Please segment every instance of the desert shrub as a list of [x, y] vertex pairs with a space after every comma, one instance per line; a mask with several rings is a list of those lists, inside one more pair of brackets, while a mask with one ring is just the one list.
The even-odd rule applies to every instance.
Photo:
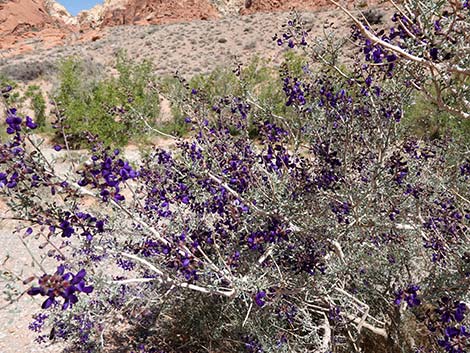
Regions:
[[55, 73], [57, 68], [56, 64], [48, 59], [42, 60], [36, 60], [33, 59], [29, 60], [19, 60], [7, 63], [0, 68], [0, 73], [5, 76], [15, 81], [28, 82], [41, 78], [50, 76]]
[[421, 139], [441, 139], [449, 136], [462, 142], [470, 140], [470, 120], [465, 120], [454, 116], [447, 111], [440, 108], [426, 97], [421, 94], [417, 94], [411, 105], [405, 110], [404, 119], [404, 125], [412, 131], [412, 133]]
[[[54, 95], [62, 114], [68, 120], [65, 131], [71, 143], [76, 146], [86, 143], [89, 134], [96, 136], [106, 144], [119, 146], [124, 144], [130, 139], [144, 134], [146, 127], [144, 119], [152, 125], [159, 114], [159, 97], [155, 87], [155, 78], [152, 73], [152, 67], [149, 62], [133, 63], [128, 60], [124, 54], [118, 54], [116, 63], [117, 77], [91, 75], [84, 62], [77, 58], [70, 58], [64, 61], [61, 65], [59, 78], [60, 84]], [[62, 131], [58, 131], [61, 138]]]
[[40, 87], [36, 85], [30, 85], [26, 90], [25, 97], [30, 99], [30, 109], [34, 112], [34, 116], [35, 120], [39, 127], [44, 127], [46, 122], [46, 102]]
[[18, 87], [18, 83], [10, 78], [4, 75], [0, 75], [0, 83], [1, 87], [11, 87], [11, 91], [5, 94], [4, 98], [2, 103], [9, 105], [21, 106], [22, 102], [21, 95], [18, 91], [17, 89]]
[[383, 13], [379, 12], [381, 11], [377, 9], [367, 9], [367, 10], [363, 12], [363, 16], [364, 16], [368, 23], [368, 24], [373, 25], [381, 24], [382, 22], [382, 18], [384, 17]]
[[[173, 77], [165, 77], [160, 82], [160, 91], [170, 99], [172, 106], [173, 121], [162, 125], [162, 130], [168, 133], [176, 132], [179, 137], [188, 132], [188, 125], [185, 121], [186, 117], [191, 114], [192, 108], [188, 101], [191, 96], [197, 92], [201, 92], [207, 101], [211, 102], [212, 106], [208, 115], [208, 119], [216, 118], [219, 104], [227, 104], [227, 100], [235, 99], [231, 102], [233, 109], [244, 110], [249, 106], [245, 113], [249, 122], [249, 128], [252, 138], [256, 135], [256, 124], [272, 119], [276, 116], [282, 116], [288, 120], [294, 120], [298, 118], [297, 112], [285, 104], [284, 99], [283, 85], [280, 79], [280, 70], [270, 66], [267, 60], [255, 57], [247, 64], [234, 69], [227, 67], [218, 67], [212, 73], [196, 75], [188, 81]], [[306, 63], [305, 57], [299, 53], [287, 52], [285, 56], [285, 61], [281, 71], [290, 71], [299, 74]], [[246, 106], [240, 105], [242, 101], [246, 101]]]
[[[284, 104], [298, 116], [293, 120], [276, 114], [263, 121], [248, 118], [257, 107], [243, 89], [214, 103], [211, 93], [183, 84], [186, 119], [191, 134], [170, 150], [155, 147], [138, 166], [128, 163], [118, 150], [96, 143], [88, 160], [66, 179], [29, 146], [35, 141], [26, 137], [37, 127], [33, 121], [21, 119], [15, 110], [8, 110], [7, 125], [10, 140], [1, 145], [0, 186], [15, 219], [23, 219], [16, 232], [26, 244], [38, 237], [45, 241], [32, 257], [43, 273], [25, 280], [28, 295], [41, 298], [42, 306], [31, 325], [43, 342], [51, 336], [69, 343], [72, 352], [96, 352], [108, 350], [182, 352], [438, 352], [461, 353], [469, 351], [470, 200], [470, 166], [468, 142], [445, 135], [421, 141], [403, 122], [406, 108], [416, 100], [416, 89], [423, 93], [431, 68], [464, 75], [468, 58], [456, 47], [462, 62], [443, 58], [438, 67], [432, 65], [434, 57], [410, 57], [417, 33], [432, 34], [436, 26], [433, 15], [446, 20], [441, 23], [450, 36], [461, 34], [470, 21], [469, 2], [460, 3], [451, 13], [443, 2], [428, 2], [434, 8], [429, 18], [416, 10], [417, 21], [409, 20], [413, 12], [402, 18], [396, 28], [386, 33], [401, 33], [400, 46], [395, 45], [395, 37], [372, 42], [367, 28], [353, 29], [353, 39], [358, 41], [357, 62], [344, 71], [337, 46], [308, 37], [297, 17], [286, 24], [279, 45], [308, 53], [313, 63], [293, 72], [285, 64], [280, 73]], [[465, 78], [429, 92], [430, 99], [458, 119], [466, 119], [465, 101], [452, 101], [445, 93], [454, 90], [465, 99]], [[242, 73], [228, 82], [244, 87]], [[44, 257], [58, 264], [42, 269]], [[257, 139], [251, 138], [251, 128], [256, 128]]]

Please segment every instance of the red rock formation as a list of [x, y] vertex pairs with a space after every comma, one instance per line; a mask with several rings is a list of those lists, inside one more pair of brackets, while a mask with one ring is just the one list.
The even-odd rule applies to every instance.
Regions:
[[[34, 49], [35, 46], [49, 47], [55, 45], [62, 44], [71, 38], [70, 34], [74, 32], [78, 35], [80, 28], [81, 39], [86, 41], [103, 36], [103, 27], [133, 24], [141, 25], [150, 24], [162, 24], [198, 20], [207, 20], [225, 16], [263, 12], [288, 11], [293, 9], [306, 10], [316, 10], [323, 7], [332, 6], [328, 0], [104, 0], [104, 4], [96, 6], [92, 9], [82, 12], [76, 17], [72, 17], [65, 8], [54, 0], [0, 0], [0, 50], [2, 55], [9, 55]], [[361, 2], [366, 3], [376, 0], [341, 0], [351, 5]]]
[[[42, 42], [47, 46], [54, 44], [61, 43], [71, 29], [65, 22], [68, 13], [55, 13], [52, 16], [49, 12], [50, 8], [58, 9], [59, 7], [52, 6], [55, 1], [47, 0], [8, 0], [6, 1], [0, 1], [0, 49], [9, 49], [22, 46], [20, 44], [25, 41], [31, 42], [35, 40]], [[20, 49], [29, 48], [26, 44]]]
[[106, 0], [103, 6], [98, 6], [89, 11], [79, 14], [79, 21], [82, 27], [102, 27], [133, 24], [158, 24], [196, 20], [204, 20], [218, 18], [218, 12], [212, 5], [209, 0], [174, 0], [170, 1], [166, 0]]

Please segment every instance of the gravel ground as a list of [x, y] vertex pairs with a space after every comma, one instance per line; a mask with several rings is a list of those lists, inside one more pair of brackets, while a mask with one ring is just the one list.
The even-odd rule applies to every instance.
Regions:
[[[6, 200], [0, 198], [0, 239], [1, 243], [0, 250], [0, 309], [0, 330], [0, 353], [34, 353], [38, 352], [51, 353], [60, 353], [63, 349], [63, 345], [38, 344], [34, 342], [37, 334], [27, 328], [34, 314], [41, 310], [42, 298], [37, 296], [33, 298], [26, 294], [22, 295], [19, 300], [7, 306], [8, 302], [5, 295], [6, 291], [11, 292], [12, 288], [15, 292], [15, 298], [21, 293], [28, 289], [30, 285], [22, 285], [21, 281], [35, 274], [40, 276], [44, 273], [32, 260], [31, 256], [19, 237], [24, 234], [24, 229], [17, 231], [20, 222], [2, 219], [11, 216], [6, 205]], [[66, 151], [56, 152], [49, 146], [42, 149], [43, 153], [49, 161], [56, 157], [56, 165], [58, 173], [64, 174], [68, 172], [69, 164], [66, 160]], [[38, 261], [42, 263], [45, 269], [52, 272], [57, 267], [56, 262], [46, 258], [43, 262], [38, 258], [42, 252], [37, 250], [42, 241], [27, 237], [28, 246]], [[135, 162], [140, 159], [140, 152], [138, 146], [126, 146], [123, 154], [127, 160]], [[85, 155], [85, 151], [72, 151], [75, 160]], [[156, 143], [167, 146], [172, 143], [167, 140], [163, 140]]]
[[[39, 345], [33, 341], [37, 335], [28, 329], [28, 325], [32, 320], [32, 315], [37, 312], [41, 305], [42, 301], [24, 294], [18, 301], [8, 306], [1, 311], [0, 322], [0, 352], [4, 353], [35, 352], [61, 352], [60, 346], [51, 346]], [[10, 281], [6, 282], [4, 276], [14, 277], [18, 277], [24, 279], [35, 273], [42, 273], [31, 261], [31, 257], [19, 238], [14, 232], [17, 225], [16, 222], [2, 220], [0, 223], [0, 237], [2, 245], [0, 249], [0, 260], [3, 265], [1, 268], [3, 276], [0, 279], [0, 288], [2, 293], [9, 288]], [[4, 203], [0, 199], [0, 214], [5, 215], [6, 207]], [[19, 293], [27, 289], [27, 286], [15, 285]], [[4, 307], [7, 303], [3, 295], [0, 298], [0, 307]], [[31, 247], [33, 250], [37, 242], [32, 242]], [[10, 276], [7, 271], [10, 271]]]

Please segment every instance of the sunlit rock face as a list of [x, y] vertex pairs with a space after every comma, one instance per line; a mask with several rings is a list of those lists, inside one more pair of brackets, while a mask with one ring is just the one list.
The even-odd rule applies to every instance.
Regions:
[[157, 0], [106, 0], [104, 4], [96, 6], [90, 10], [81, 12], [78, 16], [79, 23], [84, 27], [103, 27], [132, 24], [157, 24], [198, 20], [207, 20], [217, 18], [219, 13], [216, 7], [212, 5], [210, 1], [206, 0], [177, 0], [173, 1]]
[[[331, 7], [331, 3], [327, 0], [172, 0], [105, 0], [103, 4], [97, 5], [91, 9], [80, 12], [75, 18], [60, 4], [54, 0], [0, 0], [0, 53], [6, 57], [33, 51], [39, 48], [47, 48], [58, 45], [70, 44], [77, 40], [84, 41], [104, 36], [104, 28], [125, 25], [165, 24], [169, 23], [208, 20], [229, 16], [240, 15], [247, 15], [259, 12], [268, 12], [289, 11], [293, 9], [302, 10], [315, 10]], [[377, 0], [343, 1], [348, 7], [365, 6], [372, 1]]]
[[[76, 23], [76, 19], [70, 15], [64, 7], [52, 0], [10, 0], [6, 1], [0, 1], [0, 49], [8, 49], [17, 47], [18, 43], [26, 42], [30, 43], [41, 42], [47, 45], [61, 43], [65, 38], [67, 34], [74, 29], [73, 27]], [[26, 49], [27, 45], [21, 48]]]

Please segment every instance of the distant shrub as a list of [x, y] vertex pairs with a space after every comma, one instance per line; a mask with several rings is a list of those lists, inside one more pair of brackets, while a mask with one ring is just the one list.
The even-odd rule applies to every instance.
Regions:
[[453, 115], [444, 109], [439, 108], [438, 106], [423, 95], [418, 93], [415, 97], [410, 105], [404, 112], [404, 124], [412, 133], [421, 138], [430, 140], [440, 139], [444, 139], [449, 136], [460, 141], [470, 141], [470, 119], [462, 119]]
[[[285, 94], [281, 78], [282, 72], [287, 71], [292, 72], [297, 76], [301, 74], [306, 63], [305, 56], [290, 51], [285, 54], [285, 61], [281, 70], [274, 68], [264, 59], [255, 56], [250, 62], [235, 69], [228, 67], [218, 67], [208, 74], [201, 74], [193, 76], [188, 82], [174, 77], [166, 77], [160, 80], [160, 87], [163, 94], [167, 95], [172, 103], [172, 113], [175, 120], [163, 124], [162, 128], [167, 132], [174, 131], [180, 136], [188, 131], [188, 125], [185, 121], [185, 117], [193, 110], [187, 100], [196, 92], [200, 92], [212, 105], [207, 117], [210, 120], [216, 119], [219, 105], [224, 105], [234, 97], [238, 97], [231, 102], [234, 110], [246, 111], [252, 137], [256, 136], [254, 125], [267, 120], [271, 120], [276, 116], [284, 116], [286, 120], [293, 121], [297, 119], [298, 115], [294, 109], [284, 104], [283, 98]], [[248, 103], [246, 107], [240, 105], [242, 100]]]
[[0, 67], [0, 73], [13, 80], [25, 82], [29, 82], [43, 77], [49, 77], [55, 73], [56, 73], [57, 68], [56, 64], [48, 59], [47, 58], [40, 60], [33, 60], [35, 59], [28, 60], [24, 59], [10, 62]]
[[369, 24], [372, 25], [381, 24], [383, 20], [382, 20], [384, 15], [377, 9], [368, 9], [363, 12], [363, 15]]
[[54, 94], [54, 98], [66, 119], [66, 127], [65, 131], [74, 147], [86, 144], [88, 134], [95, 135], [107, 145], [123, 145], [131, 138], [142, 135], [145, 131], [144, 119], [152, 123], [159, 113], [159, 96], [155, 89], [155, 77], [152, 73], [152, 67], [149, 62], [135, 63], [130, 62], [123, 54], [118, 54], [116, 64], [117, 73], [116, 77], [106, 76], [102, 73], [95, 75], [90, 75], [89, 69], [82, 60], [72, 57], [62, 62], [60, 66], [59, 86]]
[[31, 109], [34, 113], [35, 120], [39, 127], [44, 127], [46, 122], [46, 102], [40, 87], [36, 85], [29, 85], [25, 93], [25, 97], [30, 99], [30, 105]]

